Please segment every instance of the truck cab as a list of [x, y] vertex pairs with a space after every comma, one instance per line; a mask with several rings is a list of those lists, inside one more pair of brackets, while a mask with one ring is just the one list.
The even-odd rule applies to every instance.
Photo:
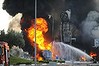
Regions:
[[1, 42], [0, 40], [0, 65], [5, 66], [9, 66], [9, 62], [10, 56], [9, 47], [7, 42]]

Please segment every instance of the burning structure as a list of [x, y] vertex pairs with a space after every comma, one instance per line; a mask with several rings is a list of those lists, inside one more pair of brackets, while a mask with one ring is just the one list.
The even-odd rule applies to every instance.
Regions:
[[[93, 20], [89, 21], [91, 20], [88, 18], [87, 20], [87, 17], [91, 17], [88, 15], [90, 14], [94, 14], [89, 12], [92, 11], [97, 11], [97, 12], [99, 11], [98, 7], [97, 7], [99, 2], [96, 1], [98, 0], [90, 0], [92, 1], [88, 0], [42, 0], [44, 1], [38, 0], [37, 10], [37, 28], [36, 28], [38, 33], [40, 34], [37, 34], [37, 37], [40, 38], [36, 40], [41, 42], [40, 43], [36, 43], [38, 44], [38, 49], [36, 50], [40, 51], [38, 53], [40, 54], [41, 50], [42, 49], [42, 50], [46, 49], [49, 50], [51, 46], [50, 45], [49, 43], [54, 39], [56, 39], [60, 40], [58, 36], [60, 36], [59, 34], [59, 30], [61, 22], [60, 14], [64, 11], [68, 10], [66, 9], [71, 9], [71, 16], [70, 21], [72, 25], [73, 28], [73, 26], [76, 28], [72, 29], [72, 34], [73, 34], [72, 36], [76, 38], [76, 43], [75, 41], [72, 45], [79, 48], [83, 50], [86, 50], [88, 54], [89, 53], [92, 51], [95, 51], [97, 54], [97, 58], [99, 58], [99, 53], [98, 55], [99, 48], [95, 48], [91, 47], [93, 46], [93, 42], [92, 40], [97, 37], [93, 37], [95, 38], [92, 37], [96, 34], [92, 33], [92, 32], [95, 27], [98, 27], [98, 21], [99, 19], [97, 17]], [[18, 13], [22, 13], [23, 15], [20, 22], [22, 31], [24, 36], [25, 41], [26, 43], [25, 50], [30, 52], [32, 55], [32, 51], [29, 51], [34, 49], [30, 45], [35, 46], [33, 45], [34, 37], [29, 37], [34, 34], [32, 33], [34, 32], [30, 32], [34, 30], [33, 27], [34, 27], [33, 22], [34, 24], [34, 12], [35, 14], [34, 5], [35, 7], [34, 2], [35, 4], [34, 0], [16, 0], [18, 1], [14, 0], [5, 0], [3, 4], [3, 9], [7, 11], [10, 15], [14, 16]], [[92, 22], [91, 21], [96, 21], [94, 25], [95, 26], [91, 25], [90, 26], [90, 21], [91, 23], [92, 24], [94, 23]], [[89, 29], [88, 30], [87, 32], [86, 29], [90, 27], [91, 27], [93, 28]], [[51, 29], [53, 29], [52, 26], [54, 23], [54, 31]], [[41, 45], [43, 42], [44, 44], [43, 48]], [[40, 28], [43, 24], [45, 26], [41, 28]], [[41, 38], [45, 38], [46, 40], [41, 39]], [[95, 15], [90, 15], [93, 16], [97, 16]], [[48, 47], [45, 48], [45, 46], [48, 46]], [[41, 23], [38, 22], [40, 20]], [[86, 35], [88, 36], [86, 39]], [[54, 36], [55, 38], [51, 37]], [[42, 35], [43, 37], [40, 36]], [[40, 56], [40, 55], [36, 55], [39, 56]], [[58, 4], [58, 8], [57, 6]], [[91, 19], [93, 19], [92, 17]], [[94, 4], [96, 5], [93, 5]], [[33, 39], [30, 39], [31, 38]], [[46, 44], [47, 42], [47, 45]]]

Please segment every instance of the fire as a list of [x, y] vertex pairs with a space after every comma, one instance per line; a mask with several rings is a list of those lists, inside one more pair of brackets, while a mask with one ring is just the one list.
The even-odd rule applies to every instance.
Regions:
[[90, 52], [90, 55], [92, 58], [97, 56], [97, 54], [93, 52]]
[[[37, 49], [41, 51], [42, 50], [51, 50], [51, 44], [48, 44], [47, 40], [44, 38], [44, 32], [45, 34], [48, 30], [48, 25], [45, 19], [41, 18], [37, 18], [36, 21], [36, 39]], [[26, 31], [28, 35], [28, 37], [30, 41], [32, 46], [34, 47], [33, 41], [34, 43], [35, 39], [35, 30], [34, 26], [35, 28], [34, 21], [35, 20], [31, 20], [32, 25], [31, 26], [30, 28], [26, 29]], [[42, 56], [41, 58], [38, 52], [37, 57], [38, 58], [40, 58], [37, 60], [42, 60]]]
[[42, 59], [44, 58], [40, 57], [39, 53], [38, 55], [37, 53], [36, 58], [40, 61], [44, 60]]
[[86, 61], [86, 57], [85, 56], [81, 56], [81, 60]]

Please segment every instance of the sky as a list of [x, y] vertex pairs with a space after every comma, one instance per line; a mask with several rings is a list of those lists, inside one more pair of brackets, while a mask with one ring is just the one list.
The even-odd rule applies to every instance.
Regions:
[[0, 30], [3, 30], [4, 28], [5, 32], [6, 32], [8, 28], [11, 16], [4, 10], [2, 8], [2, 4], [4, 0], [0, 0]]

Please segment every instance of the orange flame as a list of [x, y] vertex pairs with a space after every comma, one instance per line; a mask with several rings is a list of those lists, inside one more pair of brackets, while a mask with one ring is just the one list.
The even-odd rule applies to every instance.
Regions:
[[39, 53], [38, 55], [37, 53], [36, 58], [40, 61], [44, 60], [42, 59], [44, 58], [40, 57]]
[[90, 52], [90, 55], [92, 58], [97, 56], [97, 54], [93, 52]]
[[81, 60], [86, 61], [86, 57], [85, 56], [81, 56]]
[[[51, 50], [51, 44], [48, 44], [47, 39], [46, 41], [43, 34], [47, 32], [48, 30], [48, 28], [46, 20], [42, 18], [37, 18], [36, 21], [36, 39], [37, 49], [42, 50]], [[34, 30], [35, 25], [33, 24], [34, 22], [34, 20], [30, 21], [32, 22], [32, 24], [30, 28], [26, 29], [26, 31], [28, 35], [28, 37], [30, 41], [32, 46], [34, 47], [33, 41], [34, 43], [35, 39], [35, 28]], [[37, 55], [37, 59], [39, 57], [38, 61], [39, 60], [43, 60], [42, 59], [38, 53]]]

